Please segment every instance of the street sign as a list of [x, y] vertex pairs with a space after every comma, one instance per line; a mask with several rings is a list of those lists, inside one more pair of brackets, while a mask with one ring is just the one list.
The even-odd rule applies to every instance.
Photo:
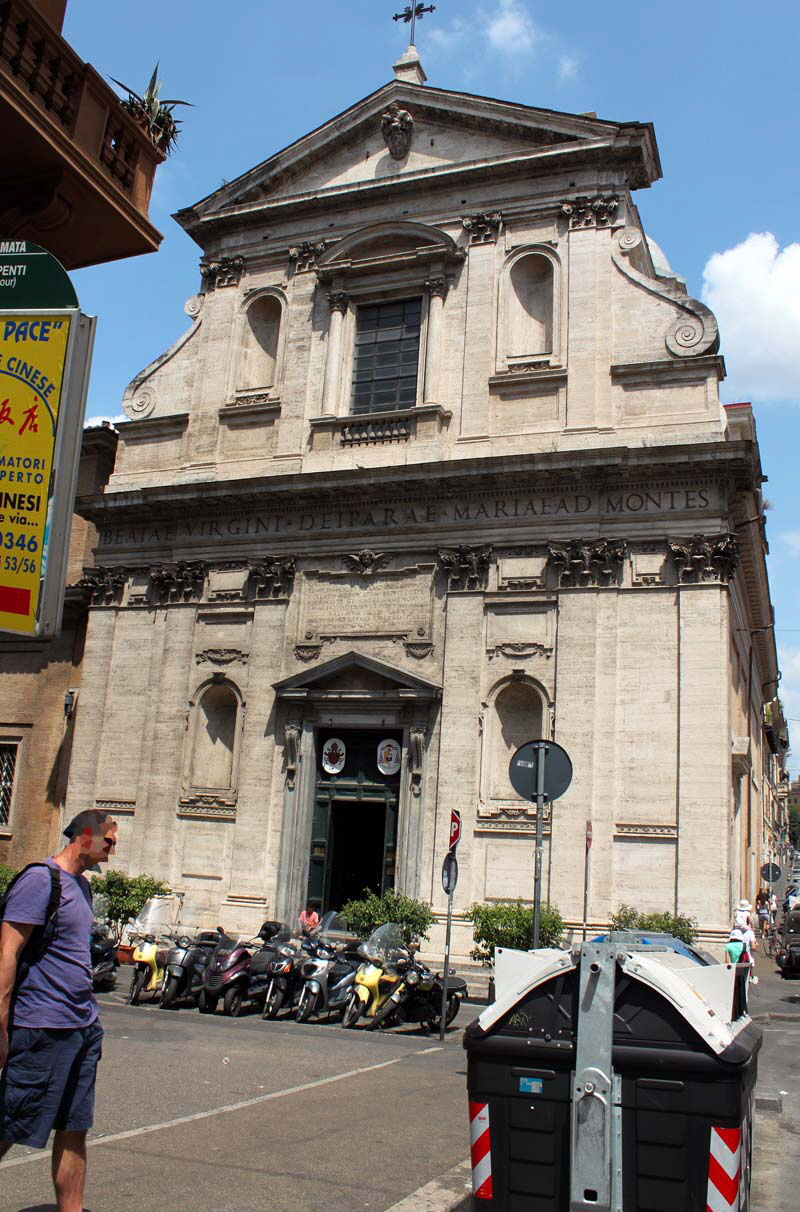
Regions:
[[61, 264], [41, 247], [24, 240], [0, 239], [0, 509], [0, 631], [24, 635], [54, 636], [59, 632], [67, 570], [69, 539], [74, 504], [95, 320], [80, 313], [74, 288]]
[[569, 787], [572, 779], [572, 763], [566, 752], [562, 747], [551, 741], [531, 741], [520, 747], [512, 757], [509, 770], [510, 781], [517, 794], [526, 799], [535, 800], [537, 792], [537, 765], [541, 748], [544, 748], [544, 777], [543, 794], [546, 801], [551, 802], [561, 797]]
[[455, 849], [448, 851], [443, 862], [442, 871], [442, 884], [444, 892], [449, 896], [454, 893], [458, 879], [458, 866]]
[[450, 826], [450, 830], [449, 849], [452, 850], [456, 847], [460, 839], [461, 833], [461, 813], [454, 809], [451, 811]]
[[767, 863], [762, 866], [760, 874], [763, 880], [769, 883], [776, 883], [780, 878], [782, 871], [781, 867], [774, 863]]

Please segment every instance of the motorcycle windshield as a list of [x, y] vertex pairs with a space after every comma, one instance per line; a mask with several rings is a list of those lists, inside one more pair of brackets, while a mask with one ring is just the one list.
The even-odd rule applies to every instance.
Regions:
[[400, 927], [394, 923], [387, 923], [376, 929], [370, 936], [366, 943], [365, 951], [369, 959], [376, 963], [387, 964], [394, 964], [399, 959], [410, 959], [410, 955]]
[[310, 937], [316, 941], [332, 945], [343, 943], [351, 937], [344, 917], [339, 913], [332, 910], [325, 914], [321, 919], [317, 927], [310, 933]]
[[130, 932], [137, 934], [148, 934], [159, 935], [168, 932], [174, 918], [175, 902], [173, 897], [156, 896], [149, 899], [142, 908], [136, 918], [129, 925]]

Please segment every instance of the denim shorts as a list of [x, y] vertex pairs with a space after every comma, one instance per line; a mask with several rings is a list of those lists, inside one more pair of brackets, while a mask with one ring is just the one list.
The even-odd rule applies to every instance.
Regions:
[[9, 1034], [9, 1056], [0, 1081], [0, 1139], [37, 1148], [45, 1148], [51, 1130], [86, 1131], [93, 1125], [96, 1068], [101, 1056], [103, 1031], [98, 1020], [86, 1027], [69, 1029], [12, 1027]]

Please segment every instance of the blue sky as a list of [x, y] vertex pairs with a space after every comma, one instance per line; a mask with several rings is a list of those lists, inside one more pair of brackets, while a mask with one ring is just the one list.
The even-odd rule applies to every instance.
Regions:
[[[690, 6], [580, 0], [555, 7], [535, 0], [437, 0], [436, 12], [418, 23], [416, 41], [430, 84], [571, 112], [596, 111], [600, 118], [654, 122], [665, 178], [635, 197], [644, 223], [695, 296], [704, 298], [718, 315], [729, 378], [722, 385], [722, 401], [751, 400], [755, 407], [769, 500], [770, 569], [783, 674], [781, 692], [796, 738], [793, 770], [800, 759], [800, 497], [795, 434], [800, 411], [800, 158], [798, 152], [800, 5], [778, 0], [758, 9], [742, 0], [710, 0]], [[406, 1], [236, 0], [225, 7], [207, 0], [70, 1], [63, 32], [84, 60], [141, 91], [158, 59], [166, 96], [190, 100], [178, 149], [158, 171], [150, 216], [165, 237], [159, 253], [74, 274], [82, 308], [99, 316], [88, 416], [119, 416], [122, 392], [134, 374], [171, 344], [188, 324], [182, 304], [198, 287], [198, 249], [170, 217], [393, 78], [390, 66], [406, 45], [405, 27], [391, 19]]]

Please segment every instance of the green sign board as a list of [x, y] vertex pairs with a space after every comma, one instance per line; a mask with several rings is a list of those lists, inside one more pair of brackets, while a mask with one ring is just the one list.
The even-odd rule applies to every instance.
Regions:
[[0, 238], [0, 309], [39, 310], [78, 308], [77, 295], [65, 269], [54, 256], [36, 244], [23, 240], [6, 239]]

